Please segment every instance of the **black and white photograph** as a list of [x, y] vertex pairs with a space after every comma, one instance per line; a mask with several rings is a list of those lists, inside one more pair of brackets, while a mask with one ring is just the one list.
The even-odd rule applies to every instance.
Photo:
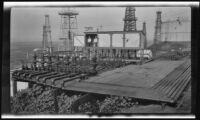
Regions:
[[192, 99], [191, 54], [192, 14], [190, 5], [157, 4], [153, 5], [144, 4], [138, 4], [134, 2], [118, 2], [114, 3], [108, 2], [88, 2], [88, 4], [71, 2], [67, 2], [51, 4], [43, 4], [37, 1], [35, 5], [27, 4], [20, 4], [20, 2], [13, 5], [10, 12], [10, 18], [9, 67], [9, 82], [10, 104], [10, 115], [16, 116], [20, 115], [25, 116], [31, 115], [35, 116], [46, 115], [97, 115], [106, 114], [119, 115], [128, 114], [132, 115], [143, 114], [153, 115], [168, 114], [181, 114], [190, 115], [192, 110]]

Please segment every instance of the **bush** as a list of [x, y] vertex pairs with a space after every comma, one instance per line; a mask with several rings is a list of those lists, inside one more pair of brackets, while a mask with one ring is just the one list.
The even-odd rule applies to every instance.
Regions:
[[100, 111], [98, 112], [103, 113], [112, 113], [121, 112], [121, 109], [124, 108], [128, 108], [133, 106], [134, 104], [134, 103], [131, 98], [127, 97], [113, 96], [109, 97], [107, 97], [100, 105]]
[[[54, 96], [54, 91], [55, 89], [48, 87], [44, 87], [36, 85], [34, 85], [31, 89], [27, 89], [20, 91], [16, 94], [16, 96], [11, 98], [11, 113], [18, 114], [52, 114], [56, 113], [63, 114], [67, 114], [72, 113], [71, 108], [72, 103], [81, 97], [81, 95], [75, 95], [69, 96], [63, 92], [59, 95], [57, 95], [58, 110], [57, 112], [55, 108], [56, 102]], [[129, 108], [133, 106], [134, 104], [132, 98], [127, 97], [111, 96], [110, 97], [106, 97], [103, 101], [96, 100], [91, 102], [88, 102], [79, 106], [79, 112], [84, 113], [118, 113], [124, 108]]]
[[15, 114], [19, 113], [20, 114], [24, 113], [31, 114], [46, 113], [53, 113], [55, 112], [54, 107], [54, 98], [52, 93], [53, 89], [49, 88], [45, 89], [43, 87], [36, 85], [34, 85], [32, 89], [28, 89], [28, 88], [18, 92], [16, 95], [16, 96], [11, 98], [11, 113], [15, 113]]

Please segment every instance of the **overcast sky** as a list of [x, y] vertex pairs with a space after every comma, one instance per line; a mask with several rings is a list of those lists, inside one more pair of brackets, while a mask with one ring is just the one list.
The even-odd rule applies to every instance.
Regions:
[[[49, 14], [50, 18], [50, 22], [52, 33], [52, 41], [58, 41], [59, 37], [60, 27], [60, 19], [61, 19], [58, 13], [63, 8], [56, 7], [50, 8], [52, 7], [20, 7], [16, 8], [12, 8], [11, 15], [11, 41], [42, 41], [42, 37], [44, 20], [44, 16], [45, 14]], [[80, 13], [77, 17], [79, 32], [83, 34], [84, 28], [85, 27], [90, 26], [97, 27], [101, 25], [103, 26], [103, 30], [113, 30], [122, 31], [124, 23], [123, 20], [125, 13], [125, 7], [76, 7], [75, 9]], [[136, 7], [137, 27], [138, 30], [142, 30], [142, 24], [145, 20], [146, 24], [147, 32], [147, 39], [149, 40], [153, 40], [156, 15], [156, 11], [160, 10], [161, 12], [162, 10], [162, 21], [165, 21], [171, 19], [175, 19], [178, 17], [182, 18], [180, 17], [186, 18], [190, 20], [191, 16], [191, 12], [190, 7]]]

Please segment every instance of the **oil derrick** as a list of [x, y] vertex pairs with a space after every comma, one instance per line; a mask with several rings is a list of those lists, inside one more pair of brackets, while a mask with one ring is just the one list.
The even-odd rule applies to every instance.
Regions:
[[133, 7], [126, 7], [125, 16], [124, 20], [123, 18], [124, 22], [124, 31], [136, 31], [137, 30], [136, 27], [136, 22], [137, 18], [135, 16], [135, 8]]
[[155, 44], [159, 43], [161, 40], [161, 23], [162, 25], [161, 16], [161, 11], [157, 11], [157, 16], [156, 21], [155, 30], [154, 43]]
[[45, 24], [43, 26], [43, 37], [42, 46], [44, 50], [48, 50], [50, 53], [52, 51], [52, 47], [51, 32], [51, 28], [49, 19], [49, 15], [45, 15]]
[[77, 21], [76, 17], [78, 14], [79, 13], [74, 10], [68, 8], [68, 10], [64, 10], [63, 8], [63, 10], [59, 12], [59, 14], [61, 17], [61, 24], [60, 28], [61, 30], [61, 34], [59, 39], [64, 41], [64, 50], [67, 51], [72, 51], [74, 47], [74, 43], [73, 38], [74, 35], [76, 30], [77, 30]]
[[146, 31], [146, 22], [143, 22], [143, 32], [145, 37], [144, 40], [144, 48], [147, 48], [147, 44]]

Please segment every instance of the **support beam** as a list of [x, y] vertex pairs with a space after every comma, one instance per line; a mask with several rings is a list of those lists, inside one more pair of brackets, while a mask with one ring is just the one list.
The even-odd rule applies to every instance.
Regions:
[[161, 110], [164, 110], [166, 106], [166, 103], [161, 103]]
[[33, 83], [29, 82], [28, 83], [28, 87], [29, 89], [33, 87]]
[[57, 98], [59, 90], [57, 89], [56, 89], [53, 91], [54, 101], [55, 113], [58, 113], [59, 111], [58, 101]]
[[123, 34], [123, 48], [125, 48], [125, 34]]
[[13, 82], [12, 87], [13, 85], [13, 95], [14, 97], [17, 93], [17, 81], [14, 77], [12, 80]]
[[97, 47], [99, 47], [99, 37], [97, 37]]
[[113, 47], [112, 34], [110, 34], [110, 47], [112, 48]]
[[146, 49], [147, 48], [147, 44], [146, 31], [146, 22], [143, 22], [143, 27], [144, 39], [144, 48]]

